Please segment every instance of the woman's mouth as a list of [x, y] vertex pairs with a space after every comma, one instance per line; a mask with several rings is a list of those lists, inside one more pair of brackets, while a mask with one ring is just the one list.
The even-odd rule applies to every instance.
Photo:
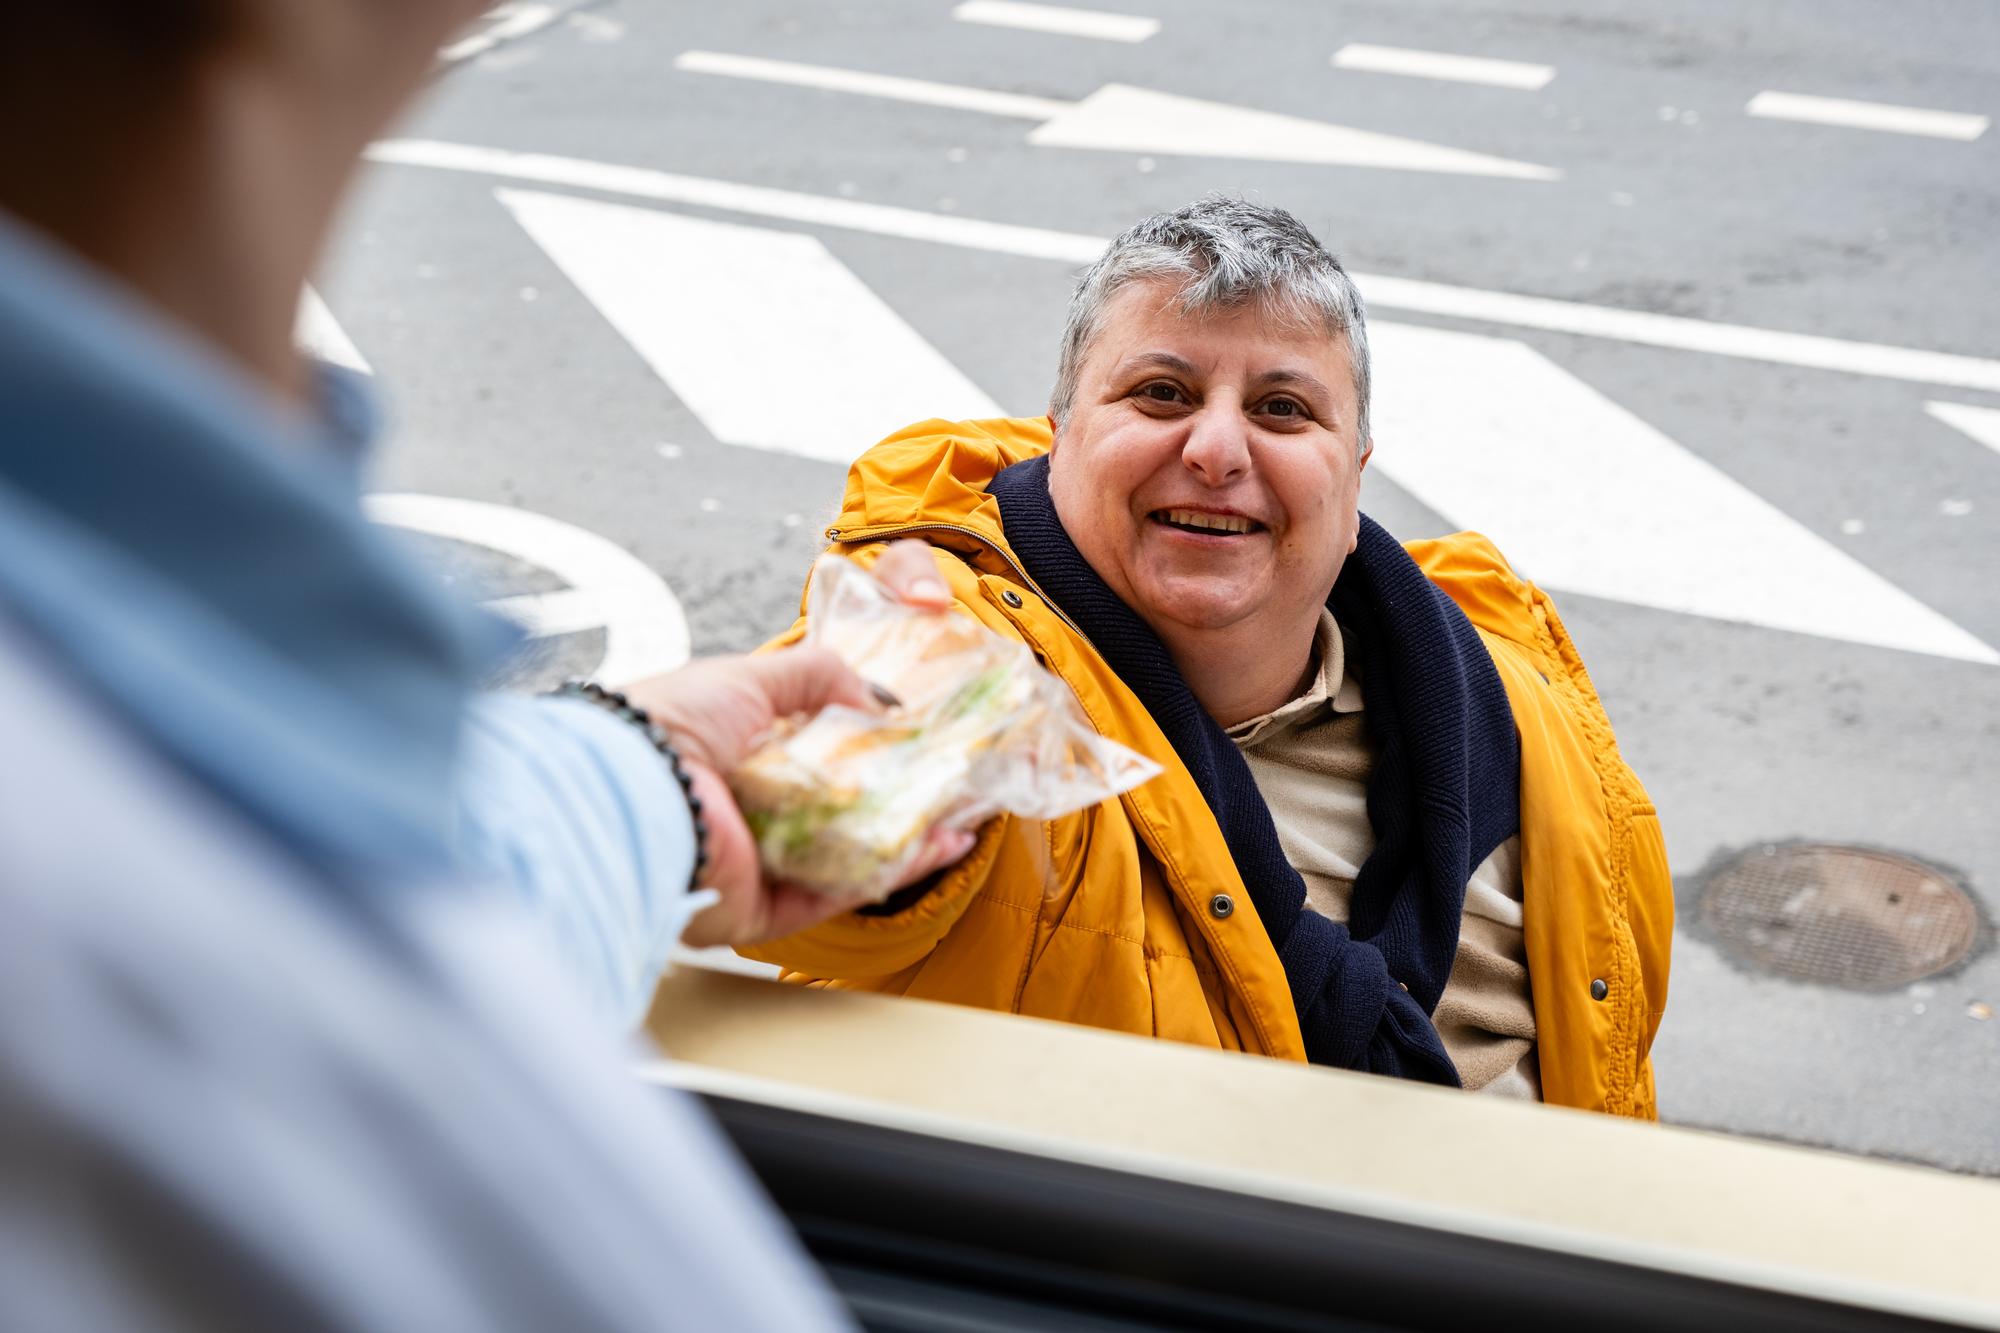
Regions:
[[1171, 529], [1212, 537], [1224, 537], [1246, 535], [1266, 530], [1265, 525], [1242, 515], [1187, 509], [1170, 509], [1154, 510], [1149, 516], [1151, 521]]

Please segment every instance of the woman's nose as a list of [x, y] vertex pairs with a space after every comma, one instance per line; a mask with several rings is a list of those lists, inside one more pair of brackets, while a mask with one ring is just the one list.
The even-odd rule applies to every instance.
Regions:
[[1250, 460], [1247, 430], [1240, 413], [1231, 406], [1216, 404], [1206, 407], [1194, 415], [1183, 451], [1183, 464], [1196, 473], [1210, 486], [1221, 486], [1242, 476], [1249, 470]]

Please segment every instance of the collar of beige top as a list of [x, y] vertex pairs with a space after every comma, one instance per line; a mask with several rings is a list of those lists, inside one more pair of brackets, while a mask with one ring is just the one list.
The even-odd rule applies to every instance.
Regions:
[[1353, 714], [1364, 710], [1363, 692], [1358, 677], [1348, 669], [1345, 633], [1330, 609], [1321, 608], [1315, 635], [1316, 672], [1303, 693], [1271, 712], [1226, 729], [1229, 736], [1241, 746], [1251, 746], [1279, 728], [1305, 722], [1328, 706], [1334, 713]]

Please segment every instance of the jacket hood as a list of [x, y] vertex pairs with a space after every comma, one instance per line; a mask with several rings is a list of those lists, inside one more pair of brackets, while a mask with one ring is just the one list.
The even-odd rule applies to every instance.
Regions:
[[990, 480], [1004, 468], [1049, 451], [1054, 433], [1048, 417], [953, 422], [937, 419], [912, 424], [868, 450], [851, 466], [840, 513], [827, 534], [830, 541], [863, 541], [883, 530], [912, 526], [941, 525], [966, 529], [995, 546], [1005, 545], [997, 500], [986, 493]]

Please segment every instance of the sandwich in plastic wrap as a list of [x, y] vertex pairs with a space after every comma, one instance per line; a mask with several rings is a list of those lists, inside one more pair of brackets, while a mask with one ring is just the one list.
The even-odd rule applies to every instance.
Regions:
[[857, 564], [829, 554], [815, 565], [808, 600], [806, 641], [835, 651], [865, 679], [892, 692], [901, 704], [880, 714], [835, 705], [800, 723], [786, 723], [730, 777], [732, 787], [756, 840], [767, 875], [837, 896], [880, 901], [896, 887], [935, 826], [971, 829], [1002, 811], [1045, 820], [1121, 794], [1160, 772], [1158, 764], [1094, 732], [1068, 686], [1041, 666], [1026, 645], [999, 636], [963, 613], [921, 611], [903, 604]]

